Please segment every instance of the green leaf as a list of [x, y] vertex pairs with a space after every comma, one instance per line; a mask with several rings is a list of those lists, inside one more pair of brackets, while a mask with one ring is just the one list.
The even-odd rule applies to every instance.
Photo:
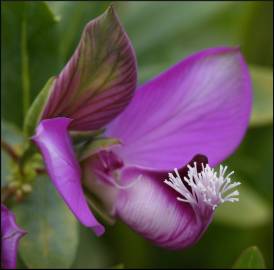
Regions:
[[114, 266], [110, 268], [112, 269], [125, 269], [125, 267], [123, 263], [121, 263]]
[[[60, 41], [60, 56], [63, 64], [65, 64], [74, 51], [81, 36], [82, 31], [87, 23], [92, 19], [100, 15], [106, 9], [110, 2], [111, 1], [94, 1], [90, 2], [80, 1], [75, 2], [59, 1], [53, 1], [49, 3], [50, 7], [54, 13], [58, 16], [59, 21], [58, 26], [58, 32], [62, 37]], [[68, 28], [71, 31], [67, 31]]]
[[[23, 151], [23, 144], [25, 139], [23, 135], [17, 127], [3, 120], [1, 120], [1, 140], [13, 147], [17, 154]], [[7, 184], [10, 178], [12, 168], [16, 165], [15, 164], [11, 157], [8, 155], [6, 151], [5, 152], [1, 146], [1, 187]]]
[[24, 132], [26, 136], [30, 136], [34, 134], [35, 130], [35, 129], [37, 125], [41, 119], [43, 110], [44, 110], [46, 104], [51, 93], [52, 88], [55, 78], [56, 77], [51, 77], [47, 82], [41, 91], [32, 104], [27, 113], [24, 123]]
[[1, 187], [4, 187], [9, 181], [9, 177], [12, 165], [13, 165], [13, 162], [9, 155], [4, 151], [3, 151], [1, 147]]
[[1, 82], [1, 112], [4, 118], [17, 124], [17, 126], [22, 127], [23, 121], [24, 113], [42, 87], [46, 80], [51, 76], [57, 73], [59, 66], [58, 48], [59, 38], [56, 28], [56, 18], [50, 10], [45, 2], [40, 1], [36, 3], [24, 1], [6, 2], [1, 3], [1, 18], [2, 22], [1, 27], [1, 44], [2, 48], [1, 55], [1, 68], [3, 72]]
[[1, 138], [8, 143], [16, 147], [17, 147], [24, 143], [25, 138], [22, 132], [13, 124], [7, 121], [3, 120], [1, 120]]
[[141, 83], [143, 83], [150, 80], [155, 76], [158, 74], [159, 74], [164, 71], [168, 67], [167, 64], [161, 63], [156, 63], [158, 64], [145, 65], [139, 69], [139, 79]]
[[229, 157], [226, 161], [227, 165], [240, 175], [241, 179], [242, 179], [251, 186], [253, 190], [260, 194], [262, 198], [264, 198], [271, 206], [273, 199], [273, 166], [273, 125], [271, 124], [248, 129], [244, 139], [239, 147], [233, 155]]
[[21, 242], [19, 251], [22, 259], [28, 268], [68, 268], [72, 264], [76, 252], [78, 241], [77, 221], [76, 220], [67, 207], [58, 195], [49, 178], [45, 175], [43, 176], [38, 176], [35, 182], [32, 193], [20, 204], [13, 209], [16, 215], [17, 221], [28, 233]]
[[[140, 56], [147, 55], [150, 51], [154, 55], [159, 53], [158, 45], [162, 46], [164, 43], [166, 47], [177, 47], [172, 41], [180, 39], [180, 35], [191, 30], [197, 26], [209, 21], [210, 17], [215, 16], [219, 13], [233, 6], [229, 3], [225, 3], [221, 2], [215, 3], [206, 2], [201, 4], [198, 9], [192, 2], [177, 3], [174, 5], [170, 5], [170, 3], [164, 2], [159, 2], [156, 6], [149, 2], [130, 2], [121, 4], [120, 8], [121, 17], [124, 22], [126, 28], [131, 36], [136, 49]], [[165, 50], [162, 57], [163, 57], [168, 53], [172, 53]], [[163, 17], [170, 18], [168, 20], [163, 21]], [[182, 51], [184, 48], [184, 44], [181, 44]]]
[[241, 47], [246, 57], [248, 62], [258, 65], [273, 66], [273, 1], [254, 1], [249, 3], [249, 7], [247, 9], [247, 15], [243, 20], [241, 26], [239, 29], [241, 32]]
[[[220, 46], [225, 44], [231, 46], [240, 44], [239, 30], [238, 26], [244, 16], [248, 11], [247, 8], [250, 4], [249, 3], [217, 2], [201, 2], [199, 7], [191, 2], [178, 2], [172, 5], [167, 2], [160, 2], [155, 5], [150, 2], [133, 2], [119, 3], [118, 11], [125, 28], [131, 39], [137, 54], [138, 64], [141, 71], [148, 68], [160, 66], [160, 68], [151, 73], [151, 77], [164, 70], [190, 54], [208, 47], [213, 47]], [[141, 73], [139, 78], [141, 83], [145, 81]], [[145, 76], [145, 80], [150, 79]], [[163, 18], [169, 18], [164, 21]]]
[[239, 202], [232, 203], [228, 202], [221, 205], [217, 208], [215, 216], [214, 221], [228, 225], [243, 228], [247, 228], [264, 225], [271, 221], [272, 216], [270, 208], [265, 200], [255, 191], [250, 188], [244, 181], [239, 181], [242, 183], [237, 189], [240, 191]]
[[232, 268], [235, 269], [266, 269], [265, 264], [263, 256], [258, 247], [254, 246], [252, 247], [250, 247], [244, 251], [242, 253], [238, 259], [236, 261]]
[[94, 268], [104, 268], [111, 264], [111, 255], [110, 251], [100, 238], [96, 237], [89, 229], [79, 225], [79, 243], [75, 259], [71, 267], [71, 269]]
[[273, 70], [269, 68], [256, 66], [251, 66], [250, 71], [253, 83], [253, 91], [254, 95], [253, 100], [253, 108], [251, 120], [251, 126], [255, 126], [267, 124], [273, 122]]

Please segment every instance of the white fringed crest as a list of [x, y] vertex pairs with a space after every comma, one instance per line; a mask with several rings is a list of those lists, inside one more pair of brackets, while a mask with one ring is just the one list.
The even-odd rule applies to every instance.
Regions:
[[[227, 170], [227, 166], [223, 167], [221, 164], [218, 173], [212, 168], [207, 164], [204, 168], [204, 164], [202, 164], [202, 171], [198, 173], [196, 161], [193, 168], [188, 164], [189, 171], [188, 172], [188, 176], [182, 180], [176, 167], [174, 170], [176, 175], [175, 177], [172, 173], [168, 173], [169, 179], [164, 181], [168, 185], [182, 195], [184, 197], [176, 197], [180, 201], [187, 202], [193, 205], [193, 206], [201, 203], [205, 203], [210, 206], [211, 206], [213, 210], [220, 204], [224, 202], [235, 202], [239, 201], [238, 194], [239, 196], [239, 190], [230, 190], [242, 184], [239, 182], [232, 182], [230, 177], [234, 172], [230, 172], [226, 177], [225, 174]], [[185, 182], [189, 185], [190, 189], [187, 188]]]

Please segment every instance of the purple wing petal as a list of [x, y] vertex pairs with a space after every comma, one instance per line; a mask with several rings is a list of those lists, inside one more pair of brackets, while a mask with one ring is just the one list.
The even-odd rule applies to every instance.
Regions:
[[81, 176], [80, 167], [76, 159], [67, 129], [72, 119], [64, 118], [54, 118], [41, 121], [36, 131], [36, 134], [33, 138], [35, 142], [41, 150], [48, 172], [53, 183], [64, 200], [74, 214], [82, 224], [93, 229], [96, 234], [100, 235], [104, 233], [104, 227], [95, 219], [88, 206], [81, 185]]
[[129, 39], [112, 7], [110, 7], [105, 13], [88, 23], [84, 30], [79, 44], [75, 52], [67, 64], [57, 78], [53, 86], [51, 95], [42, 116], [43, 119], [61, 116], [65, 116], [73, 119], [69, 129], [78, 130], [91, 130], [100, 128], [117, 116], [125, 107], [131, 99], [136, 86], [137, 75], [136, 60], [134, 50]]
[[16, 267], [16, 259], [18, 246], [20, 238], [26, 234], [26, 231], [25, 231], [18, 226], [15, 221], [15, 215], [10, 211], [3, 205], [1, 203], [1, 268], [6, 269], [15, 269]]
[[178, 194], [169, 187], [163, 182], [167, 176], [167, 173], [159, 173], [134, 167], [123, 169], [121, 176], [122, 184], [132, 184], [129, 188], [120, 190], [117, 196], [117, 200], [115, 204], [116, 215], [133, 229], [148, 239], [152, 241], [157, 245], [172, 249], [179, 249], [188, 247], [194, 244], [199, 240], [203, 233], [207, 228], [212, 219], [213, 210], [208, 215], [203, 217], [194, 212], [193, 208], [187, 203], [181, 202], [176, 199]]
[[169, 169], [185, 164], [197, 153], [204, 153], [210, 159], [210, 165], [214, 166], [233, 152], [240, 142], [247, 128], [250, 116], [252, 99], [251, 92], [251, 83], [247, 67], [238, 48], [211, 48], [195, 54], [180, 62], [162, 74], [147, 83], [138, 90], [132, 101], [123, 113], [111, 123], [105, 135], [120, 139], [124, 145], [115, 151], [128, 165], [136, 165], [158, 169]]

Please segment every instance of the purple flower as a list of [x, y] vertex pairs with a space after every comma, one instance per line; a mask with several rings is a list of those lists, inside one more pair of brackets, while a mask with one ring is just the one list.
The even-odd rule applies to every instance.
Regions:
[[70, 130], [79, 131], [87, 131], [99, 129], [104, 126], [122, 111], [132, 98], [136, 85], [137, 78], [135, 54], [129, 39], [111, 5], [107, 11], [87, 24], [83, 32], [80, 42], [73, 55], [64, 68], [54, 81], [50, 91], [50, 96], [42, 114], [42, 119], [48, 119], [63, 116], [73, 119], [70, 125]]
[[[227, 201], [237, 201], [238, 191], [232, 191], [239, 183], [232, 182], [226, 168], [220, 167], [219, 173], [212, 168], [229, 156], [234, 151], [241, 141], [247, 128], [251, 110], [251, 85], [247, 66], [238, 48], [210, 48], [195, 54], [182, 61], [139, 88], [127, 107], [136, 83], [136, 64], [133, 50], [127, 38], [112, 11], [87, 25], [78, 48], [70, 61], [55, 81], [50, 92], [50, 98], [42, 113], [42, 120], [37, 127], [34, 139], [42, 153], [51, 179], [64, 200], [82, 224], [93, 229], [98, 236], [104, 232], [103, 226], [97, 221], [88, 208], [81, 185], [81, 177], [85, 180], [91, 190], [101, 198], [110, 214], [120, 218], [132, 228], [158, 245], [172, 249], [185, 248], [196, 243], [212, 220], [215, 208], [221, 203]], [[100, 128], [108, 124], [104, 136], [118, 139], [119, 144], [97, 149], [92, 155], [81, 161], [82, 171], [74, 152], [68, 131], [88, 131]], [[110, 67], [114, 63], [118, 63], [114, 73]], [[95, 62], [89, 63], [91, 56]], [[114, 40], [120, 45], [116, 48]]]
[[[105, 135], [119, 139], [121, 143], [98, 153], [86, 162], [85, 169], [97, 177], [89, 178], [90, 189], [101, 197], [110, 213], [120, 218], [133, 229], [160, 246], [172, 249], [185, 248], [196, 243], [212, 220], [215, 208], [224, 201], [237, 201], [238, 191], [232, 189], [240, 184], [230, 179], [232, 173], [226, 174], [227, 167], [220, 167], [219, 171], [215, 171], [211, 166], [216, 166], [233, 152], [241, 141], [247, 128], [250, 116], [252, 99], [251, 94], [251, 82], [246, 64], [238, 48], [210, 48], [192, 55], [161, 74], [138, 89], [130, 104], [107, 128]], [[175, 168], [175, 173], [169, 172]]]
[[15, 221], [15, 215], [10, 211], [2, 204], [1, 205], [1, 268], [6, 269], [15, 269], [16, 267], [16, 258], [19, 241], [26, 233], [26, 231], [25, 231], [18, 226]]
[[[87, 204], [81, 184], [81, 170], [75, 155], [68, 131], [91, 131], [101, 128], [119, 114], [129, 102], [136, 87], [137, 74], [135, 54], [130, 42], [112, 7], [110, 7], [104, 14], [88, 23], [83, 32], [79, 45], [71, 58], [59, 75], [53, 81], [49, 90], [49, 96], [43, 108], [35, 135], [33, 139], [41, 151], [51, 180], [66, 203], [82, 224], [93, 229], [98, 236], [104, 232], [104, 227], [95, 219]], [[34, 105], [40, 102], [39, 98], [43, 97], [43, 91]]]

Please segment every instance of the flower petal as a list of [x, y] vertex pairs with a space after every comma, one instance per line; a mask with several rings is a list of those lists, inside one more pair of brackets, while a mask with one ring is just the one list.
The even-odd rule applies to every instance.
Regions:
[[10, 211], [2, 204], [1, 205], [1, 268], [6, 269], [15, 269], [16, 267], [16, 261], [17, 251], [19, 243], [19, 241], [26, 233], [26, 231], [25, 231], [18, 226], [15, 221], [15, 215]]
[[105, 13], [88, 23], [84, 30], [78, 47], [69, 61], [57, 78], [53, 86], [51, 95], [43, 114], [42, 119], [51, 118], [59, 116], [65, 116], [73, 119], [69, 129], [76, 130], [92, 130], [100, 128], [110, 121], [115, 117], [123, 110], [130, 100], [136, 87], [137, 73], [135, 54], [129, 39], [112, 7], [109, 7]]
[[158, 245], [164, 247], [172, 249], [186, 248], [194, 244], [199, 240], [211, 221], [213, 212], [211, 210], [209, 215], [201, 217], [199, 212], [195, 213], [192, 207], [187, 203], [181, 202], [176, 199], [178, 194], [163, 182], [168, 173], [161, 173], [145, 170], [135, 167], [123, 169], [121, 176], [122, 183], [132, 183], [129, 188], [120, 190], [117, 196], [117, 200], [115, 205], [115, 209], [118, 216], [133, 229]]
[[104, 233], [104, 227], [95, 219], [88, 206], [81, 185], [81, 176], [80, 167], [76, 159], [67, 129], [72, 120], [70, 119], [61, 117], [41, 121], [36, 130], [36, 134], [33, 139], [40, 149], [42, 153], [48, 172], [53, 183], [64, 200], [74, 214], [82, 224], [93, 229], [96, 234], [100, 235]]
[[168, 70], [147, 83], [138, 90], [132, 101], [123, 113], [110, 124], [106, 132], [107, 136], [118, 138], [123, 143], [123, 147], [117, 147], [116, 152], [126, 164], [142, 166], [155, 169], [169, 169], [185, 164], [197, 153], [202, 153], [209, 157], [211, 167], [215, 166], [233, 152], [240, 142], [247, 128], [251, 110], [251, 83], [247, 67], [238, 48], [211, 48], [195, 54], [180, 62]]

